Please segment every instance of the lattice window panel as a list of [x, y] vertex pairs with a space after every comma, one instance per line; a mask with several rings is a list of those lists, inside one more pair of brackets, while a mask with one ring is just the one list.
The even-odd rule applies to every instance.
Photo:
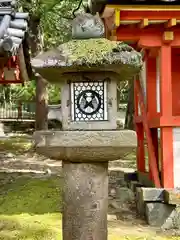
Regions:
[[107, 120], [107, 82], [103, 81], [98, 81], [94, 82], [72, 82], [71, 85], [71, 111], [72, 121], [77, 121], [75, 122], [82, 121], [103, 121]]

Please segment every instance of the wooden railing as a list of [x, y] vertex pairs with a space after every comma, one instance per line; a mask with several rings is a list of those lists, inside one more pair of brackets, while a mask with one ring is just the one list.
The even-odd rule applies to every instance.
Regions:
[[20, 121], [30, 121], [34, 120], [35, 116], [35, 102], [29, 101], [23, 101], [15, 100], [10, 103], [6, 103], [0, 104], [0, 120], [9, 121], [17, 120]]

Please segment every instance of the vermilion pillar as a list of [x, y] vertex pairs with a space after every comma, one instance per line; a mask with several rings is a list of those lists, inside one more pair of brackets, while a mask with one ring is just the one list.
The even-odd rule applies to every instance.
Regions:
[[[172, 117], [172, 83], [171, 62], [171, 46], [168, 44], [163, 44], [160, 49], [160, 102], [161, 116], [168, 122], [170, 122], [170, 118]], [[173, 164], [173, 137], [172, 128], [173, 127], [170, 126], [166, 127], [162, 127], [161, 130], [161, 177], [163, 185], [163, 187], [168, 188], [172, 188], [174, 187]]]
[[[156, 65], [156, 59], [155, 55], [154, 57], [147, 56], [146, 61], [146, 83], [147, 101], [147, 113], [149, 118], [155, 117], [157, 114], [157, 107], [156, 88], [157, 86], [156, 81], [157, 81], [156, 76], [156, 70], [157, 72]], [[157, 133], [157, 129], [153, 128], [155, 129], [149, 129], [151, 130], [151, 134], [154, 150], [156, 157], [157, 162], [158, 160], [158, 144]], [[152, 179], [152, 175], [150, 165], [149, 163], [149, 175], [150, 179]]]
[[[137, 140], [138, 144], [137, 149], [137, 170], [140, 172], [144, 172], [146, 171], [145, 166], [145, 157], [144, 140], [144, 132], [143, 123], [141, 122], [136, 122], [136, 126]], [[137, 87], [136, 86], [137, 82], [135, 80], [134, 82], [134, 104], [135, 108], [134, 111], [135, 119], [137, 118], [139, 110], [138, 111], [139, 106], [138, 101]]]

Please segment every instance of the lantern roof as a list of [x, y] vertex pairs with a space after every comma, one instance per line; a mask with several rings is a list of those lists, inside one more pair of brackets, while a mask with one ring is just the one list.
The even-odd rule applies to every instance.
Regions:
[[33, 59], [31, 63], [35, 70], [50, 82], [57, 81], [57, 79], [62, 80], [69, 74], [81, 72], [103, 71], [103, 72], [107, 71], [116, 73], [119, 75], [119, 79], [124, 80], [130, 79], [141, 70], [142, 64], [142, 58], [141, 54], [134, 50], [133, 48], [122, 42], [111, 41], [105, 38], [96, 39], [72, 40], [68, 42], [61, 45], [55, 49], [40, 54]]

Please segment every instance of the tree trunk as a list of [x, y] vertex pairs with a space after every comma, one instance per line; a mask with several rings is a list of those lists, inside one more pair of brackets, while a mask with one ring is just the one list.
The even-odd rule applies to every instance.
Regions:
[[128, 99], [128, 101], [126, 113], [125, 124], [124, 128], [127, 129], [135, 130], [134, 129], [134, 81], [132, 80], [130, 80], [129, 83]]
[[[47, 81], [44, 79], [38, 74], [36, 76], [36, 106], [35, 129], [38, 130], [47, 130], [48, 128], [48, 96], [47, 85]], [[30, 25], [30, 42], [31, 52], [31, 56], [34, 57], [43, 49], [42, 35], [40, 29], [40, 18], [35, 16], [31, 16]]]
[[36, 80], [36, 116], [35, 129], [38, 130], [47, 130], [48, 128], [48, 117], [47, 119], [48, 113], [48, 98], [47, 85], [47, 81], [44, 79], [39, 75]]

